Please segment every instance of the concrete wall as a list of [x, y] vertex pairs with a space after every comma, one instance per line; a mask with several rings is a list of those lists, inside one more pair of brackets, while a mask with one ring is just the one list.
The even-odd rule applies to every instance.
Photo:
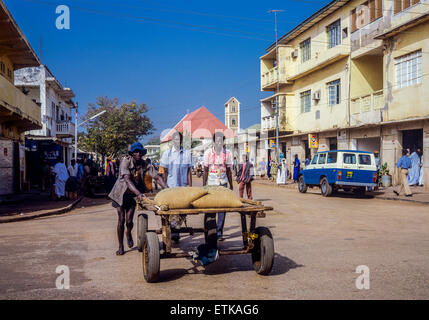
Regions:
[[[429, 21], [410, 29], [399, 35], [394, 37], [387, 49], [384, 59], [384, 74], [386, 75], [384, 86], [386, 88], [384, 96], [385, 96], [386, 120], [399, 120], [425, 116], [429, 116], [429, 109], [428, 105], [429, 97], [429, 83], [428, 79], [429, 67], [429, 61], [427, 52], [429, 52]], [[403, 88], [398, 88], [396, 84], [395, 63], [395, 59], [406, 54], [418, 50], [422, 50], [421, 67], [421, 75], [422, 73], [421, 83]]]

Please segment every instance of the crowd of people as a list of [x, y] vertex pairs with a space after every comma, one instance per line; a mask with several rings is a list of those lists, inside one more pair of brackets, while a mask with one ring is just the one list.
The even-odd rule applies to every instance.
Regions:
[[400, 171], [400, 184], [399, 189], [395, 189], [394, 193], [399, 196], [403, 190], [407, 197], [412, 197], [412, 192], [410, 186], [424, 186], [423, 160], [423, 153], [421, 148], [417, 148], [414, 152], [410, 153], [410, 149], [402, 149], [402, 156], [397, 163], [397, 167]]
[[[100, 164], [90, 159], [78, 159], [76, 162], [73, 158], [70, 164], [67, 168], [61, 158], [58, 158], [52, 167], [45, 158], [42, 162], [41, 171], [41, 187], [42, 191], [50, 190], [50, 195], [53, 200], [77, 200], [79, 193], [89, 197], [94, 197], [99, 178], [103, 179], [103, 166]], [[109, 157], [104, 168], [104, 185], [108, 193], [117, 179], [118, 162], [114, 161]]]

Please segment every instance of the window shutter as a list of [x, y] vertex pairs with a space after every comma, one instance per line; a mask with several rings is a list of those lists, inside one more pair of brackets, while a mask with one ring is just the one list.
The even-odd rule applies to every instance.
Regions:
[[394, 0], [394, 14], [398, 13], [398, 12], [402, 11], [401, 4], [401, 0]]
[[383, 4], [382, 0], [376, 0], [375, 5], [375, 15], [376, 19], [377, 19], [383, 16]]
[[356, 23], [356, 9], [353, 9], [351, 12], [351, 32], [353, 32], [357, 30]]
[[420, 0], [411, 0], [411, 4], [414, 5], [420, 2]]
[[410, 7], [411, 3], [410, 5], [410, 0], [403, 0], [403, 6], [402, 10], [404, 10], [409, 7]]
[[369, 0], [368, 5], [369, 16], [370, 14], [369, 18], [369, 22], [371, 22], [375, 20], [376, 19], [375, 8], [375, 0]]

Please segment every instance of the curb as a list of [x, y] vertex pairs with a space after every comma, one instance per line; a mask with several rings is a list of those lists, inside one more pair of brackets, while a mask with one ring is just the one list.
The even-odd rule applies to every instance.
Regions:
[[[429, 201], [418, 200], [412, 199], [400, 198], [388, 196], [374, 196], [374, 199], [388, 200], [399, 201], [410, 202], [422, 204], [427, 205], [429, 205]], [[269, 186], [278, 188], [293, 189], [297, 189], [297, 185], [295, 184], [278, 185], [273, 183], [274, 184], [269, 183], [259, 182], [255, 180], [251, 183], [256, 183], [256, 184]]]
[[429, 205], [429, 201], [424, 201], [411, 199], [407, 199], [392, 197], [374, 197], [377, 199], [387, 200], [400, 201], [410, 202], [422, 204]]
[[10, 217], [2, 218], [0, 218], [0, 223], [5, 223], [21, 221], [33, 219], [46, 216], [57, 215], [65, 213], [70, 211], [83, 199], [83, 195], [76, 200], [74, 202], [63, 208], [57, 209], [53, 209], [36, 214], [25, 216], [18, 215]]

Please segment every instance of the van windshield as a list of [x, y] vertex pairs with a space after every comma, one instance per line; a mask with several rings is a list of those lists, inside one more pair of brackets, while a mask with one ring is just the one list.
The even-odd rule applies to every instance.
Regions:
[[317, 162], [318, 155], [315, 155], [312, 160], [311, 164], [316, 164]]
[[326, 155], [326, 153], [323, 153], [319, 154], [318, 164], [325, 164], [326, 158], [327, 153]]

